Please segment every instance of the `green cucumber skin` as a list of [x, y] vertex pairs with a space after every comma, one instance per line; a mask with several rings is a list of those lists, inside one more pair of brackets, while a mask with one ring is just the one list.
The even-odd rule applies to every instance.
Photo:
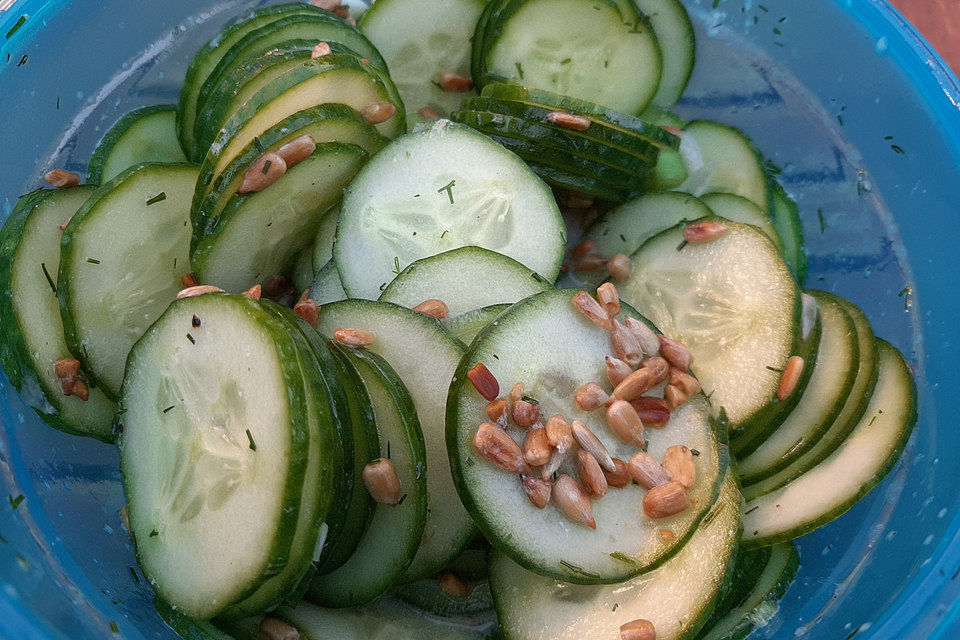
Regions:
[[770, 203], [769, 208], [769, 215], [774, 226], [781, 238], [786, 250], [786, 261], [799, 285], [803, 286], [806, 279], [808, 267], [808, 260], [805, 248], [805, 242], [797, 203], [789, 196], [777, 180], [771, 176], [769, 180]]
[[418, 581], [399, 586], [392, 591], [393, 596], [411, 606], [430, 615], [456, 618], [460, 616], [474, 615], [492, 610], [492, 599], [488, 580], [472, 581], [467, 582], [470, 592], [466, 597], [456, 597], [448, 595], [442, 591], [438, 580], [434, 578], [427, 578]]
[[[71, 353], [84, 364], [85, 359], [84, 352], [69, 306], [70, 302], [71, 289], [68, 278], [64, 277], [63, 268], [65, 264], [70, 262], [73, 252], [73, 235], [79, 224], [101, 198], [129, 177], [141, 170], [156, 165], [142, 164], [131, 167], [112, 180], [97, 188], [90, 196], [84, 206], [79, 209], [64, 230], [61, 240], [61, 270], [57, 279], [57, 294], [59, 299], [65, 338]], [[110, 399], [116, 401], [119, 395], [102, 384], [93, 373], [87, 372], [88, 376], [99, 386]], [[174, 171], [187, 168], [194, 169], [194, 165], [184, 164], [170, 164], [164, 165]]]
[[[136, 360], [134, 354], [142, 341], [149, 339], [152, 329], [164, 321], [165, 316], [181, 306], [194, 306], [200, 310], [206, 305], [229, 304], [261, 325], [263, 332], [272, 338], [287, 382], [290, 425], [292, 429], [287, 478], [276, 534], [270, 548], [269, 557], [260, 575], [251, 581], [248, 587], [233, 595], [231, 601], [223, 603], [211, 617], [215, 617], [233, 603], [242, 601], [256, 592], [260, 585], [281, 572], [288, 562], [297, 525], [302, 488], [304, 480], [309, 436], [307, 429], [306, 398], [302, 377], [293, 366], [297, 359], [296, 347], [280, 322], [270, 317], [256, 301], [243, 295], [213, 293], [174, 301], [166, 311], [131, 349], [130, 364]], [[131, 472], [122, 454], [124, 434], [122, 430], [116, 441], [121, 450], [120, 471], [124, 478]], [[122, 394], [118, 401], [117, 424], [124, 424], [125, 400]], [[144, 565], [132, 525], [130, 534], [138, 564]], [[160, 588], [154, 584], [158, 596], [163, 598]], [[128, 492], [128, 503], [135, 499]]]
[[479, 86], [479, 81], [483, 72], [482, 63], [483, 45], [486, 28], [499, 3], [491, 1], [487, 3], [486, 7], [481, 14], [474, 33], [471, 39], [471, 54], [470, 67], [472, 80], [476, 86]]
[[[98, 185], [102, 182], [104, 166], [115, 145], [126, 132], [132, 124], [141, 118], [159, 113], [176, 112], [176, 105], [155, 105], [137, 109], [126, 114], [112, 126], [98, 144], [89, 161], [87, 172], [88, 176], [87, 184]], [[171, 162], [183, 162], [186, 158], [182, 158]]]
[[[663, 84], [664, 74], [661, 70], [661, 84], [650, 103], [652, 108], [671, 108], [676, 104], [682, 95], [688, 83], [694, 69], [696, 56], [695, 45], [696, 40], [693, 25], [686, 10], [679, 0], [637, 0], [631, 0], [640, 12], [660, 9], [656, 5], [671, 5], [681, 18], [683, 34], [690, 44], [689, 49], [690, 60], [679, 76], [678, 90], [673, 93], [667, 93]], [[651, 28], [660, 43], [666, 34], [656, 32], [657, 22], [648, 17]], [[667, 58], [664, 54], [664, 67], [666, 67]], [[663, 47], [661, 43], [661, 51], [663, 54]]]
[[[14, 295], [11, 287], [12, 268], [22, 234], [32, 212], [48, 197], [56, 197], [57, 190], [38, 190], [22, 196], [0, 230], [0, 327], [4, 328], [0, 342], [0, 363], [8, 379], [17, 391], [22, 391], [26, 385], [35, 384], [38, 389], [43, 389], [42, 378], [28, 350], [11, 302]], [[110, 444], [115, 443], [115, 436], [110, 428], [98, 432], [79, 428], [60, 417], [59, 411], [52, 401], [56, 401], [56, 389], [43, 391], [46, 401], [54, 409], [53, 413], [48, 412], [41, 402], [30, 402], [26, 396], [20, 396], [49, 427], [74, 435], [92, 437]], [[71, 188], [90, 193], [94, 191], [93, 187], [80, 186]]]
[[234, 638], [207, 621], [193, 620], [178, 611], [158, 596], [154, 598], [154, 607], [161, 618], [182, 640], [234, 640]]
[[532, 171], [545, 182], [552, 186], [566, 189], [587, 194], [612, 203], [621, 203], [630, 199], [634, 192], [607, 184], [591, 177], [531, 161], [526, 161]]
[[280, 19], [285, 15], [316, 15], [317, 9], [306, 3], [294, 2], [265, 7], [238, 17], [232, 21], [219, 33], [201, 48], [188, 66], [179, 99], [177, 111], [177, 129], [181, 145], [189, 160], [198, 164], [204, 157], [193, 138], [193, 126], [200, 87], [207, 76], [200, 77], [201, 72], [208, 74], [212, 69], [206, 70], [202, 69], [207, 59], [222, 42], [245, 29], [249, 31], [257, 27], [249, 22], [262, 19], [261, 25]]

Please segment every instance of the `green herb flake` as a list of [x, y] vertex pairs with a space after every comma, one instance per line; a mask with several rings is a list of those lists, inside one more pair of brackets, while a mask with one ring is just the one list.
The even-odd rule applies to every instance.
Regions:
[[468, 457], [465, 460], [465, 462], [467, 466], [472, 466], [474, 465], [474, 461], [472, 458]]
[[723, 505], [719, 505], [712, 510], [705, 516], [701, 522], [700, 526], [705, 527], [709, 525], [719, 514], [723, 509]]
[[636, 560], [625, 554], [621, 552], [614, 552], [607, 554], [610, 558], [619, 562], [633, 566], [637, 566], [638, 564]]
[[768, 365], [765, 368], [770, 371], [775, 372], [782, 373], [783, 371], [784, 370], [774, 367]]
[[549, 284], [549, 281], [539, 274], [535, 272], [531, 272], [531, 275], [534, 280], [538, 282], [545, 283]]
[[524, 79], [524, 76], [521, 63], [516, 61], [515, 65], [520, 79]]
[[559, 62], [561, 66], [569, 64], [571, 62], [571, 58], [567, 58]]
[[387, 444], [387, 459], [391, 459], [391, 443], [388, 439]]
[[682, 251], [688, 243], [688, 240], [684, 240], [677, 246], [676, 251], [678, 252]]
[[172, 410], [174, 407], [175, 409], [175, 405], [170, 405], [162, 410], [162, 413], [165, 414]]
[[56, 294], [57, 292], [57, 288], [47, 269], [45, 263], [40, 263], [45, 277], [53, 293]]
[[250, 450], [255, 451], [257, 450], [257, 447], [251, 432], [249, 429], [246, 429], [246, 433], [248, 440], [249, 446], [248, 444]]
[[773, 33], [776, 35], [782, 35], [782, 31], [778, 28], [774, 27], [776, 28], [773, 28]]
[[533, 404], [538, 405], [540, 404], [538, 400], [532, 397], [526, 395], [522, 395], [521, 399], [527, 402]]
[[272, 165], [272, 161], [270, 160], [266, 160], [261, 170], [262, 174], [266, 175]]
[[399, 259], [396, 255], [394, 258], [394, 267], [393, 271], [396, 275], [400, 275], [401, 271], [399, 261]]
[[23, 25], [27, 21], [28, 17], [27, 15], [21, 15], [15, 24], [10, 28], [6, 34], [5, 39], [10, 39]]
[[397, 503], [397, 506], [401, 506], [407, 497], [407, 493], [404, 493], [400, 498]]
[[758, 509], [759, 509], [759, 505], [757, 505], [752, 508], [746, 511], [744, 514], [745, 515], [749, 514]]
[[17, 68], [26, 64], [28, 60], [28, 55], [24, 54], [21, 58], [17, 65]]
[[100, 260], [88, 257], [85, 261], [91, 264], [98, 265], [100, 264]]
[[721, 0], [713, 0], [712, 7], [713, 9], [717, 9], [719, 7]]
[[913, 305], [913, 301], [912, 297], [913, 293], [913, 286], [907, 285], [898, 293], [898, 297], [904, 297], [904, 306], [905, 310], [909, 310]]
[[137, 573], [133, 567], [128, 565], [128, 569], [133, 578], [136, 583], [140, 583], [141, 581]]
[[818, 208], [817, 212], [821, 234], [825, 233], [827, 226], [823, 210], [822, 208]]
[[564, 560], [560, 560], [559, 563], [561, 566], [570, 571], [584, 576], [590, 578], [594, 579], [598, 579], [601, 577], [599, 575], [589, 572], [578, 566]]
[[265, 150], [261, 140], [260, 140], [259, 136], [255, 136], [254, 139], [255, 144], [257, 147], [259, 152], [262, 154]]
[[60, 110], [60, 104], [61, 100], [59, 95], [57, 98], [56, 110]]
[[441, 188], [436, 191], [440, 193], [446, 192], [449, 199], [450, 205], [454, 204], [453, 188], [455, 185], [455, 180], [451, 180], [448, 184]]
[[186, 334], [187, 339], [192, 343], [190, 344], [196, 344], [196, 342], [195, 338], [189, 333]]
[[701, 454], [701, 452], [697, 449], [691, 449], [691, 452], [693, 456], [699, 457]]
[[109, 626], [111, 630], [114, 634], [119, 634], [119, 628], [116, 622], [111, 620], [109, 623]]
[[892, 150], [897, 153], [903, 155], [906, 153], [904, 149], [898, 145], [896, 144], [892, 144], [891, 147]]
[[441, 239], [445, 237], [449, 231], [448, 229], [445, 229], [443, 233], [442, 233], [440, 237]]
[[612, 612], [616, 612], [619, 607], [619, 603], [616, 603], [613, 605]]
[[147, 200], [146, 203], [147, 206], [163, 201], [167, 198], [165, 192], [160, 192], [155, 196]]
[[149, 537], [154, 537], [158, 536], [158, 531], [155, 529], [150, 532]]
[[25, 495], [21, 494], [15, 497], [8, 495], [9, 504], [12, 509], [16, 510], [25, 499]]

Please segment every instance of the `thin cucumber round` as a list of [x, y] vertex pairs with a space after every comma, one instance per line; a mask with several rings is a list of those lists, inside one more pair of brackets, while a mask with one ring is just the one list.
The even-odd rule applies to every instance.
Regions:
[[768, 184], [762, 161], [753, 144], [741, 131], [719, 123], [703, 120], [696, 120], [687, 124], [681, 135], [686, 143], [682, 149], [690, 177], [676, 189], [699, 196], [712, 192], [729, 193], [743, 197], [758, 205], [766, 213], [769, 204]]
[[869, 321], [865, 315], [856, 305], [842, 298], [834, 298], [834, 302], [839, 303], [853, 320], [858, 346], [857, 374], [849, 393], [843, 400], [840, 412], [829, 427], [820, 435], [809, 449], [781, 470], [743, 488], [744, 495], [747, 500], [772, 492], [799, 477], [822, 461], [836, 450], [861, 419], [873, 394], [878, 378], [878, 347]]
[[616, 186], [589, 176], [530, 160], [527, 161], [529, 168], [533, 173], [552, 186], [588, 195], [613, 203], [619, 203], [628, 200], [631, 196], [631, 190], [620, 186]]
[[445, 326], [448, 331], [466, 345], [470, 345], [481, 330], [511, 305], [507, 304], [499, 304], [472, 310], [464, 313], [449, 321]]
[[[317, 274], [333, 257], [333, 248], [335, 240], [340, 208], [339, 205], [333, 207], [324, 214], [317, 231], [313, 246], [312, 263], [314, 271]], [[371, 155], [375, 152], [368, 151]]]
[[413, 398], [426, 446], [426, 466], [429, 497], [429, 513], [422, 543], [412, 564], [403, 577], [403, 581], [413, 581], [436, 573], [458, 555], [475, 534], [475, 525], [457, 496], [444, 444], [444, 410], [448, 388], [464, 349], [463, 345], [445, 331], [435, 318], [392, 304], [363, 300], [348, 300], [321, 307], [318, 329], [322, 334], [330, 336], [339, 328], [360, 328], [374, 333], [375, 341], [369, 348], [387, 360], [403, 381]]
[[94, 152], [88, 165], [88, 183], [97, 184], [109, 181], [128, 168], [141, 163], [181, 163], [187, 160], [178, 140], [176, 132], [176, 105], [156, 105], [135, 110], [124, 115], [103, 137]]
[[799, 403], [786, 419], [754, 452], [739, 460], [738, 473], [743, 484], [748, 485], [759, 481], [783, 469], [811, 448], [834, 422], [842, 409], [857, 377], [859, 358], [858, 334], [854, 322], [835, 295], [820, 291], [809, 291], [819, 305], [822, 324], [822, 336], [816, 359], [816, 367]]
[[195, 241], [191, 258], [198, 282], [215, 285], [228, 291], [240, 292], [281, 272], [297, 252], [303, 249], [315, 235], [322, 216], [340, 197], [343, 189], [367, 160], [368, 154], [356, 145], [332, 142], [319, 144], [313, 154], [295, 165], [267, 189], [255, 193], [234, 195], [226, 204], [221, 214], [210, 222], [211, 231]]
[[662, 53], [662, 68], [660, 82], [656, 93], [651, 102], [654, 107], [670, 108], [678, 102], [686, 87], [694, 67], [695, 55], [695, 37], [693, 27], [688, 14], [679, 0], [632, 0], [636, 7], [648, 18]]
[[701, 196], [701, 201], [709, 207], [715, 215], [731, 220], [759, 227], [776, 246], [781, 255], [786, 261], [786, 254], [783, 242], [771, 221], [763, 209], [748, 199], [733, 194], [723, 193], [708, 193]]
[[[678, 408], [664, 429], [647, 430], [648, 453], [659, 461], [669, 447], [682, 444], [698, 452], [696, 483], [687, 491], [697, 504], [670, 518], [654, 520], [641, 515], [645, 490], [637, 484], [612, 490], [593, 504], [596, 531], [568, 520], [554, 504], [540, 510], [530, 502], [516, 473], [509, 473], [483, 458], [475, 449], [474, 438], [480, 424], [487, 421], [486, 400], [475, 390], [466, 373], [482, 362], [496, 378], [504, 395], [517, 383], [524, 384], [524, 394], [539, 403], [542, 421], [560, 413], [569, 421], [581, 420], [595, 433], [613, 457], [628, 461], [639, 449], [618, 439], [607, 426], [602, 411], [582, 412], [573, 401], [577, 388], [587, 382], [603, 382], [607, 391], [604, 358], [610, 351], [610, 334], [587, 319], [571, 304], [577, 290], [558, 290], [538, 294], [512, 306], [477, 337], [462, 360], [450, 388], [447, 409], [447, 446], [459, 494], [485, 536], [496, 548], [533, 572], [574, 583], [615, 583], [656, 568], [680, 550], [716, 500], [728, 463], [726, 448], [719, 440], [707, 400], [700, 395]], [[577, 476], [575, 455], [569, 455], [557, 473]], [[508, 433], [522, 444], [524, 433], [510, 428]], [[674, 535], [667, 541], [661, 531], [668, 530]]]
[[109, 397], [116, 398], [122, 381], [126, 359], [132, 345], [163, 312], [182, 287], [181, 276], [190, 271], [189, 248], [190, 227], [188, 216], [189, 198], [197, 176], [197, 168], [189, 165], [155, 164], [130, 168], [95, 191], [72, 218], [63, 233], [57, 288], [66, 341], [74, 355]]
[[485, 136], [466, 127], [443, 120], [427, 130], [405, 136], [389, 144], [364, 167], [347, 189], [342, 204], [333, 256], [348, 295], [366, 299], [376, 298], [395, 276], [417, 259], [463, 246], [474, 245], [505, 254], [553, 282], [560, 270], [567, 233], [552, 193], [521, 160]]
[[297, 349], [283, 325], [246, 296], [209, 294], [175, 301], [134, 346], [126, 370], [117, 423], [123, 426], [119, 442], [124, 487], [129, 507], [130, 531], [141, 567], [160, 597], [189, 617], [209, 620], [256, 591], [263, 582], [283, 571], [290, 559], [307, 465], [308, 421], [303, 377], [297, 363]]
[[22, 399], [49, 425], [64, 432], [90, 436], [109, 442], [113, 440], [112, 423], [116, 405], [98, 387], [90, 387], [87, 401], [64, 394], [54, 369], [58, 360], [72, 357], [64, 336], [56, 288], [56, 281], [60, 258], [61, 225], [71, 218], [94, 190], [90, 186], [34, 192], [20, 198], [0, 232], [0, 325], [3, 329], [0, 344], [0, 360], [8, 380], [21, 394]]
[[724, 220], [729, 231], [714, 240], [701, 243], [685, 243], [683, 223], [663, 232], [647, 241], [632, 257], [633, 269], [631, 276], [619, 285], [621, 297], [658, 326], [665, 334], [686, 344], [694, 353], [693, 368], [717, 411], [726, 416], [731, 435], [763, 428], [784, 408], [776, 399], [782, 367], [801, 347], [801, 297], [789, 271], [769, 238], [755, 227]]
[[413, 308], [426, 300], [441, 299], [449, 309], [449, 322], [467, 312], [483, 307], [515, 302], [534, 294], [551, 289], [552, 285], [548, 280], [507, 256], [478, 247], [469, 246], [456, 249], [416, 261], [401, 272], [381, 294], [379, 300]]
[[907, 364], [897, 349], [884, 341], [877, 339], [879, 355], [879, 375], [873, 395], [863, 416], [848, 437], [826, 459], [788, 484], [772, 492], [749, 500], [744, 507], [744, 544], [751, 547], [774, 544], [804, 535], [841, 516], [878, 484], [894, 466], [910, 435], [917, 419], [915, 384]]
[[295, 256], [293, 260], [291, 279], [298, 292], [309, 289], [315, 276], [312, 265], [313, 246], [310, 245], [300, 250]]
[[341, 282], [339, 273], [333, 260], [331, 260], [318, 271], [310, 287], [310, 298], [315, 301], [319, 305], [323, 305], [348, 299], [348, 297]]
[[528, 572], [501, 553], [495, 553], [490, 562], [490, 578], [494, 601], [504, 635], [510, 640], [581, 640], [585, 638], [618, 638], [621, 625], [637, 619], [646, 619], [654, 624], [657, 640], [681, 640], [695, 636], [710, 616], [723, 586], [731, 576], [740, 536], [741, 500], [734, 477], [727, 474], [720, 497], [713, 509], [690, 540], [678, 554], [657, 570], [622, 583], [607, 585], [584, 585], [568, 584]]
[[785, 249], [785, 259], [798, 283], [802, 286], [806, 277], [808, 262], [804, 246], [804, 237], [797, 204], [774, 178], [770, 178], [770, 205], [769, 210], [772, 223], [783, 242]]
[[374, 410], [379, 437], [379, 457], [389, 459], [396, 470], [401, 485], [401, 499], [397, 505], [378, 504], [369, 523], [355, 551], [343, 565], [331, 572], [312, 579], [306, 598], [323, 606], [338, 607], [357, 606], [369, 602], [388, 589], [409, 566], [420, 546], [428, 511], [426, 457], [424, 441], [413, 400], [403, 382], [386, 361], [374, 353], [357, 350], [344, 350], [347, 356], [362, 379]]
[[455, 617], [473, 615], [491, 611], [493, 606], [489, 583], [486, 579], [465, 582], [470, 592], [465, 596], [454, 596], [445, 592], [437, 578], [428, 578], [397, 587], [392, 592], [394, 597], [430, 615], [445, 617]]
[[157, 596], [154, 600], [154, 608], [166, 624], [183, 640], [236, 640], [223, 631], [210, 622], [191, 619], [165, 602]]

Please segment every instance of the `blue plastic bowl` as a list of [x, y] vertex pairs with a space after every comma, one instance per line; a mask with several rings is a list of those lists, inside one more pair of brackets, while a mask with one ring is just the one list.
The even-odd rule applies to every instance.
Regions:
[[[960, 431], [953, 403], [960, 384], [957, 289], [960, 209], [960, 85], [933, 50], [898, 13], [882, 0], [693, 0], [687, 3], [698, 25], [699, 61], [691, 86], [678, 109], [682, 116], [715, 118], [742, 127], [780, 169], [785, 186], [800, 201], [811, 264], [808, 286], [839, 292], [864, 308], [878, 333], [902, 349], [917, 371], [921, 419], [906, 453], [888, 479], [842, 519], [800, 540], [802, 567], [778, 614], [758, 637], [837, 639], [959, 638], [960, 505]], [[237, 10], [256, 2], [220, 2], [198, 9], [196, 0], [166, 0], [162, 2], [0, 0], [0, 136], [0, 221], [8, 215], [18, 195], [40, 186], [44, 171], [61, 166], [82, 173], [96, 141], [124, 111], [151, 103], [175, 102], [189, 57]], [[151, 608], [152, 593], [139, 570], [118, 514], [124, 503], [116, 452], [108, 445], [55, 432], [40, 421], [4, 379], [0, 380], [0, 637], [10, 639], [175, 638]]]

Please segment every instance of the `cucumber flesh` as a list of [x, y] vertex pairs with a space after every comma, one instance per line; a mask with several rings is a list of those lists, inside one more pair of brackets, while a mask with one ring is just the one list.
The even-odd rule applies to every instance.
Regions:
[[632, 276], [619, 285], [621, 297], [658, 326], [665, 334], [686, 344], [694, 354], [693, 368], [715, 407], [727, 415], [731, 433], [745, 432], [757, 425], [762, 427], [783, 408], [775, 399], [780, 379], [779, 371], [800, 346], [800, 295], [790, 274], [772, 242], [757, 228], [725, 220], [729, 231], [717, 239], [703, 243], [684, 243], [682, 224], [667, 230], [647, 241], [633, 256]]
[[701, 197], [702, 202], [710, 208], [715, 215], [731, 220], [758, 227], [776, 246], [781, 255], [786, 259], [786, 255], [783, 242], [768, 216], [762, 208], [745, 198], [733, 194], [723, 193], [708, 193]]
[[187, 160], [178, 140], [176, 132], [176, 105], [159, 105], [135, 110], [123, 116], [106, 134], [95, 149], [88, 166], [89, 183], [98, 184], [109, 181], [130, 167], [143, 163], [181, 163]]
[[443, 591], [439, 580], [435, 578], [429, 578], [396, 587], [392, 593], [394, 597], [430, 615], [445, 617], [453, 617], [474, 615], [492, 611], [493, 607], [489, 583], [486, 579], [466, 582], [469, 592], [466, 596], [452, 596]]
[[182, 288], [181, 276], [190, 271], [189, 240], [191, 232], [187, 215], [190, 196], [198, 171], [193, 166], [155, 164], [132, 167], [98, 189], [71, 219], [62, 236], [58, 283], [58, 295], [67, 343], [74, 354], [109, 396], [116, 397], [122, 380], [126, 359], [132, 345], [161, 314]]
[[470, 345], [479, 332], [511, 305], [505, 304], [499, 304], [472, 310], [464, 313], [449, 321], [445, 326], [448, 331], [466, 345]]
[[194, 620], [184, 615], [158, 597], [154, 601], [154, 606], [163, 621], [183, 640], [235, 640], [234, 638], [207, 621]]
[[712, 121], [698, 120], [689, 123], [684, 129], [682, 136], [684, 143], [681, 148], [689, 174], [688, 179], [676, 189], [699, 196], [712, 192], [729, 193], [749, 199], [766, 213], [768, 206], [768, 184], [762, 162], [751, 141], [739, 130]]
[[660, 81], [657, 91], [651, 102], [654, 107], [670, 108], [678, 102], [686, 87], [694, 67], [695, 55], [695, 39], [693, 27], [688, 14], [679, 0], [632, 0], [635, 5], [649, 20], [662, 54], [662, 69]]
[[393, 280], [380, 296], [379, 300], [412, 308], [429, 299], [441, 299], [449, 309], [448, 322], [467, 312], [482, 307], [515, 302], [529, 296], [552, 288], [551, 283], [541, 276], [508, 257], [489, 250], [471, 246], [464, 247], [421, 259], [411, 264]]
[[315, 301], [319, 305], [323, 305], [344, 300], [348, 297], [341, 282], [339, 273], [333, 260], [330, 260], [325, 266], [318, 271], [310, 287], [310, 298]]
[[804, 237], [797, 204], [774, 178], [770, 178], [770, 215], [773, 225], [783, 242], [785, 249], [785, 259], [798, 283], [802, 285], [805, 281], [807, 269], [807, 258], [804, 246]]
[[91, 436], [109, 442], [113, 440], [112, 421], [117, 406], [97, 387], [90, 387], [88, 401], [64, 394], [54, 369], [58, 360], [72, 357], [65, 339], [56, 290], [56, 281], [60, 259], [61, 225], [71, 218], [94, 190], [89, 186], [37, 192], [20, 198], [0, 232], [0, 324], [3, 335], [0, 359], [7, 377], [26, 403], [49, 425], [65, 432]]
[[331, 572], [313, 579], [305, 597], [324, 606], [339, 607], [356, 606], [369, 602], [388, 589], [410, 564], [419, 548], [427, 515], [427, 485], [424, 443], [412, 398], [401, 380], [385, 361], [375, 354], [357, 350], [344, 350], [361, 377], [372, 404], [379, 436], [379, 457], [387, 458], [392, 462], [400, 481], [402, 495], [400, 503], [395, 505], [378, 504], [368, 525], [355, 551], [343, 565]]
[[424, 541], [410, 567], [403, 576], [403, 581], [413, 581], [436, 573], [459, 554], [475, 533], [475, 525], [458, 498], [451, 474], [444, 444], [444, 410], [448, 388], [464, 349], [462, 345], [445, 331], [436, 319], [393, 304], [362, 300], [348, 300], [321, 307], [318, 329], [320, 333], [331, 337], [338, 328], [361, 328], [374, 333], [375, 341], [369, 348], [389, 362], [408, 388], [415, 404], [426, 447], [426, 467], [429, 498], [429, 513], [424, 533]]
[[309, 289], [315, 276], [312, 266], [312, 260], [313, 246], [311, 245], [300, 250], [295, 256], [293, 260], [292, 273], [292, 281], [298, 292]]
[[333, 248], [335, 240], [340, 208], [339, 205], [333, 207], [324, 214], [317, 231], [313, 247], [312, 261], [314, 272], [317, 273], [333, 258]]
[[614, 585], [583, 585], [567, 584], [526, 571], [501, 553], [495, 553], [490, 564], [491, 588], [501, 625], [507, 637], [517, 640], [551, 639], [556, 640], [580, 640], [584, 638], [618, 638], [621, 625], [639, 618], [651, 621], [655, 626], [657, 640], [679, 640], [694, 636], [709, 617], [735, 562], [739, 537], [741, 500], [734, 478], [728, 473], [719, 499], [708, 517], [680, 552], [656, 571]]
[[[586, 584], [618, 582], [661, 565], [681, 549], [715, 502], [728, 462], [726, 449], [718, 440], [708, 401], [700, 395], [678, 408], [664, 429], [647, 430], [648, 453], [659, 461], [670, 446], [683, 445], [698, 451], [696, 483], [688, 491], [698, 504], [670, 518], [655, 520], [639, 515], [645, 490], [637, 484], [611, 490], [593, 505], [596, 531], [569, 521], [554, 504], [540, 510], [531, 504], [517, 474], [508, 473], [479, 456], [473, 442], [479, 424], [487, 420], [484, 400], [467, 379], [467, 371], [482, 362], [498, 381], [504, 395], [516, 382], [524, 383], [524, 394], [539, 402], [542, 420], [560, 413], [569, 421], [581, 420], [596, 434], [613, 457], [628, 461], [639, 449], [621, 441], [608, 429], [601, 412], [583, 412], [574, 403], [575, 390], [585, 382], [605, 380], [604, 357], [610, 352], [610, 334], [585, 318], [571, 303], [577, 290], [558, 290], [539, 294], [514, 305], [478, 336], [460, 364], [450, 390], [447, 409], [447, 445], [459, 494], [485, 536], [496, 548], [532, 571], [566, 581]], [[573, 455], [568, 457], [558, 472], [577, 477]], [[522, 443], [524, 435], [511, 427], [507, 432]], [[674, 535], [670, 541], [664, 541], [661, 530], [668, 530]]]
[[878, 338], [879, 375], [874, 392], [862, 417], [846, 440], [819, 464], [788, 484], [770, 493], [751, 499], [744, 507], [744, 544], [750, 546], [764, 546], [804, 535], [830, 522], [843, 514], [878, 484], [892, 468], [903, 449], [917, 419], [915, 383], [906, 362], [896, 348]]
[[834, 295], [825, 292], [811, 291], [819, 306], [823, 328], [814, 371], [799, 403], [782, 424], [753, 452], [739, 461], [738, 470], [742, 483], [748, 485], [763, 479], [784, 468], [811, 448], [836, 419], [849, 395], [857, 376], [859, 353], [856, 325]]
[[[246, 597], [287, 566], [295, 533], [307, 459], [307, 449], [296, 445], [309, 439], [304, 381], [296, 362], [296, 347], [282, 325], [263, 311], [257, 302], [243, 296], [208, 294], [176, 301], [133, 347], [124, 379], [118, 422], [123, 425], [120, 443], [121, 468], [129, 509], [130, 530], [141, 567], [160, 597], [189, 617], [208, 620]], [[231, 544], [223, 544], [228, 531]]]
[[475, 245], [507, 255], [553, 283], [558, 275], [566, 240], [566, 230], [551, 192], [520, 159], [483, 135], [461, 125], [442, 120], [427, 130], [405, 136], [389, 144], [357, 175], [344, 196], [333, 254], [344, 286], [350, 297], [376, 299], [397, 274], [418, 259], [462, 246]]

